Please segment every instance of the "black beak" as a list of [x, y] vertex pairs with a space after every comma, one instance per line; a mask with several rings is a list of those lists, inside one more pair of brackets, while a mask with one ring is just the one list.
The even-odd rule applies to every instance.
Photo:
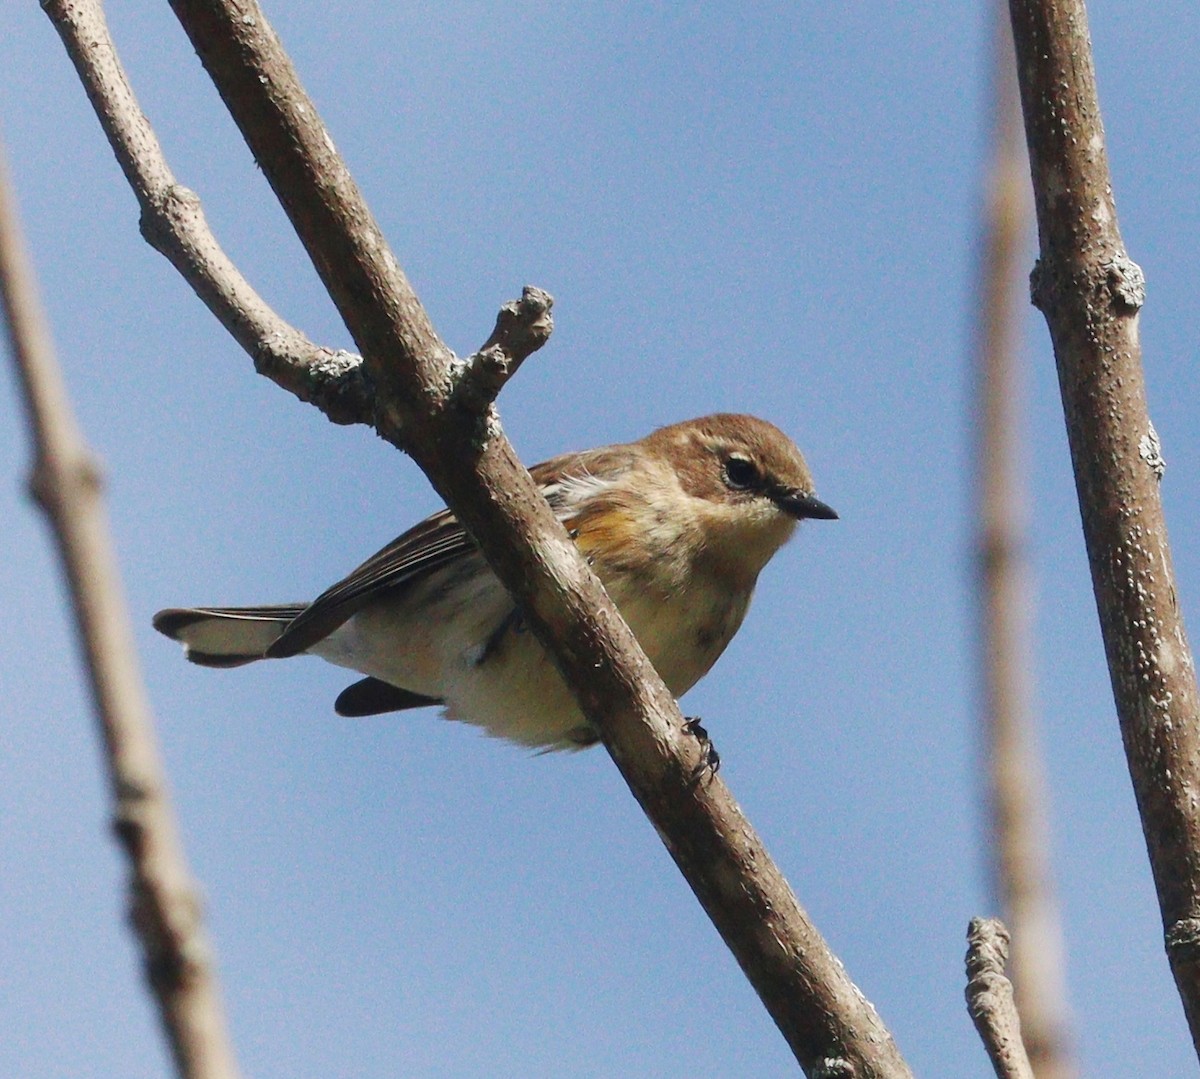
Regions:
[[837, 520], [838, 516], [837, 512], [812, 494], [796, 490], [785, 490], [773, 495], [773, 499], [779, 507], [792, 516], [799, 519]]

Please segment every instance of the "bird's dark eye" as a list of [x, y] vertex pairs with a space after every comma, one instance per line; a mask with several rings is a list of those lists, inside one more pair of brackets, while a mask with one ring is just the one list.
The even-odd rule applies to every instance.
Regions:
[[730, 488], [741, 490], [751, 489], [758, 485], [760, 479], [758, 471], [754, 464], [744, 457], [730, 457], [724, 464], [724, 475], [725, 481]]

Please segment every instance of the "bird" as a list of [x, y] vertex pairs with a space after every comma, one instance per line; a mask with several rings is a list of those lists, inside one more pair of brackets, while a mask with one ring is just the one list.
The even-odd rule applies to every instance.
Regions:
[[[475, 725], [492, 735], [539, 750], [582, 749], [599, 738], [520, 612], [452, 511], [443, 508], [406, 531], [311, 602], [275, 606], [168, 608], [154, 615], [153, 627], [183, 645], [188, 660], [206, 667], [235, 667], [260, 660], [309, 654], [366, 676], [339, 694], [334, 711], [353, 718], [440, 704], [445, 717]], [[806, 461], [791, 439], [770, 422], [745, 414], [719, 413], [660, 427], [640, 440], [557, 456], [530, 469], [540, 490], [598, 576], [667, 687], [678, 699], [709, 671], [743, 623], [760, 572], [805, 519], [834, 520], [839, 515], [817, 497]]]

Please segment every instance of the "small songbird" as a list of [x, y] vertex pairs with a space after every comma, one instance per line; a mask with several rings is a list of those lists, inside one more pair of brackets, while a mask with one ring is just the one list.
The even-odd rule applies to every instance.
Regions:
[[[589, 561], [670, 691], [679, 697], [707, 673], [742, 624], [760, 571], [805, 518], [836, 519], [837, 513], [815, 497], [809, 469], [795, 444], [775, 426], [749, 415], [717, 414], [661, 428], [639, 441], [558, 456], [531, 469], [547, 501]], [[469, 536], [447, 509], [411, 528], [309, 604], [264, 607], [169, 609], [155, 615], [154, 627], [183, 644], [192, 663], [229, 668], [265, 658], [311, 654], [368, 676], [340, 693], [334, 708], [344, 716], [363, 716], [429, 705], [444, 705], [446, 717], [478, 725], [494, 735], [532, 747], [583, 748], [598, 740], [557, 671]]]

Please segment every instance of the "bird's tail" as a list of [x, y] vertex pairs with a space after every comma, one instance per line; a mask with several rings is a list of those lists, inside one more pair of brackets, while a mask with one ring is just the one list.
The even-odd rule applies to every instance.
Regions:
[[306, 605], [236, 608], [221, 608], [165, 609], [154, 615], [153, 625], [161, 633], [183, 644], [186, 656], [191, 662], [210, 667], [236, 667], [264, 658], [268, 648], [282, 633], [286, 626], [304, 610]]

